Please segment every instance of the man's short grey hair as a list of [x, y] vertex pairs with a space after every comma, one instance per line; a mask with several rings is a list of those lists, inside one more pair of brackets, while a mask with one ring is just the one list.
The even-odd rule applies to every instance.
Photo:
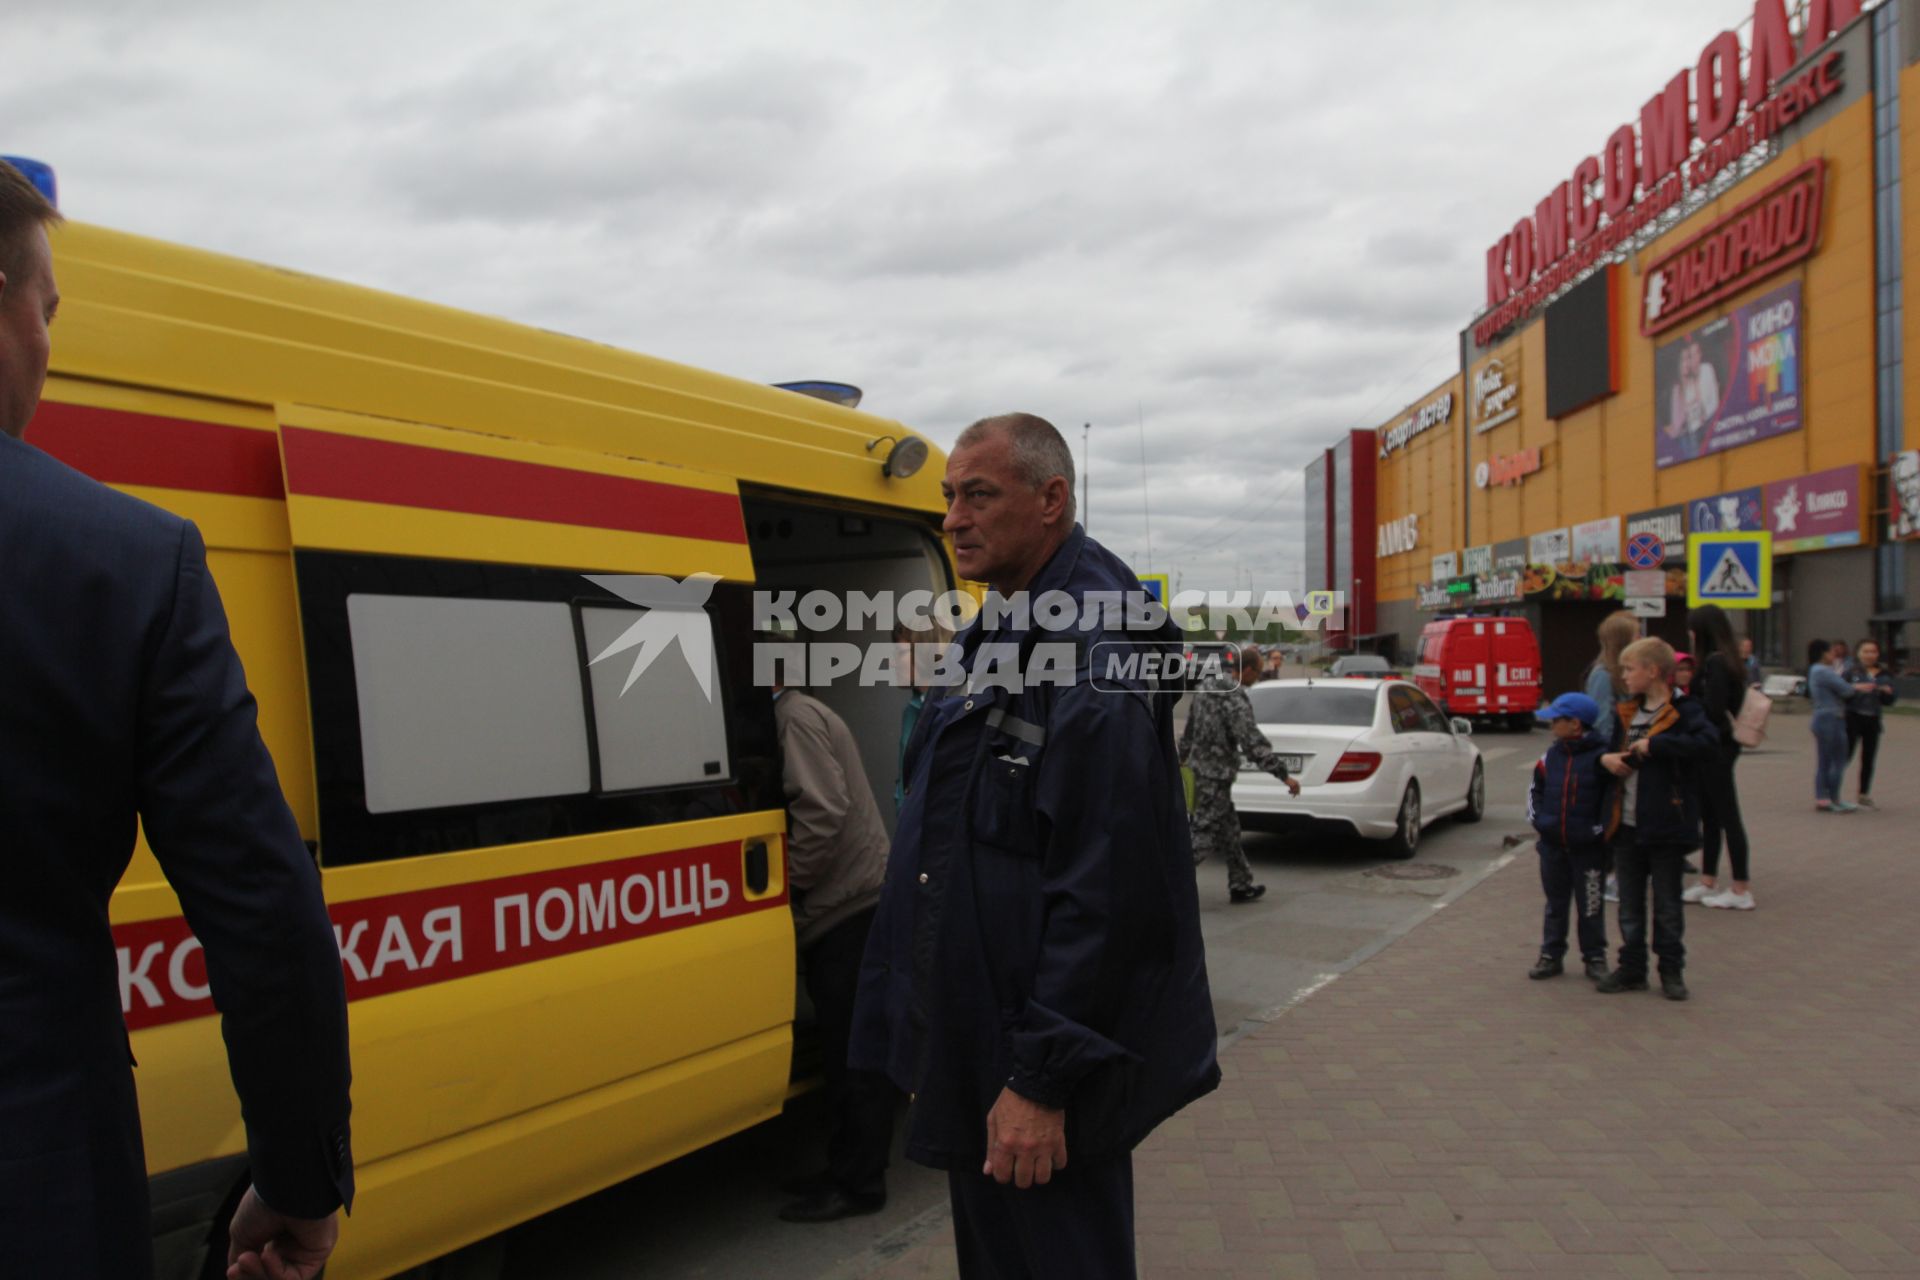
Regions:
[[1011, 441], [1014, 468], [1024, 481], [1037, 491], [1058, 475], [1066, 481], [1066, 518], [1070, 523], [1077, 518], [1074, 463], [1068, 446], [1058, 430], [1045, 419], [1026, 413], [1010, 413], [980, 419], [966, 428], [955, 443], [955, 450], [976, 445], [994, 435], [1004, 435]]

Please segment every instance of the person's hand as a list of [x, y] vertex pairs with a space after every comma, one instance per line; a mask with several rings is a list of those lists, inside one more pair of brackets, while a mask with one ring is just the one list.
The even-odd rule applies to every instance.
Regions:
[[1626, 763], [1624, 755], [1620, 753], [1606, 753], [1601, 758], [1601, 765], [1615, 775], [1621, 777], [1629, 775], [1632, 771], [1631, 767]]
[[320, 1272], [334, 1248], [338, 1237], [338, 1215], [317, 1219], [296, 1218], [277, 1212], [260, 1199], [255, 1188], [249, 1185], [237, 1209], [229, 1229], [227, 1280], [313, 1280]]
[[1301, 788], [1298, 779], [1290, 776], [1283, 780], [1291, 795], [1297, 797], [1300, 793]]
[[982, 1171], [1003, 1185], [1011, 1180], [1021, 1189], [1048, 1184], [1054, 1171], [1067, 1167], [1068, 1158], [1064, 1130], [1064, 1110], [1045, 1107], [1004, 1088], [987, 1116], [987, 1158]]
[[1650, 756], [1651, 740], [1643, 738], [1630, 746], [1626, 754], [1639, 756], [1644, 759]]

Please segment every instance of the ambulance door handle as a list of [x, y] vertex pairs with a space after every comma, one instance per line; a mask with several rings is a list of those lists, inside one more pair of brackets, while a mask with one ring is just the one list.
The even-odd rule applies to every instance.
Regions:
[[768, 850], [764, 841], [754, 840], [746, 844], [744, 857], [745, 863], [744, 869], [745, 883], [749, 892], [756, 895], [765, 893], [769, 887], [770, 873]]

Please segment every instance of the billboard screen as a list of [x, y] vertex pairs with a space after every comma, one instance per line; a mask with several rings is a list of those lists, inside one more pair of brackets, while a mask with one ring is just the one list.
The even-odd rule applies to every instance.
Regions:
[[1544, 319], [1546, 354], [1546, 409], [1548, 417], [1559, 418], [1618, 391], [1618, 365], [1615, 358], [1616, 322], [1614, 301], [1616, 268], [1608, 267], [1594, 274], [1548, 306]]
[[1656, 464], [1664, 468], [1798, 429], [1801, 425], [1801, 286], [1796, 281], [1739, 307], [1729, 315], [1696, 328], [1657, 348], [1655, 359]]

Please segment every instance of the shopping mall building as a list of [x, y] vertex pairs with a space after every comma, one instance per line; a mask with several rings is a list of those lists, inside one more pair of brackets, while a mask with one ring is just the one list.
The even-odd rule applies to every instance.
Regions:
[[[1684, 639], [1687, 533], [1768, 529], [1772, 536], [1771, 607], [1737, 614], [1769, 666], [1800, 667], [1807, 639], [1878, 637], [1904, 651], [1920, 622], [1920, 514], [1920, 433], [1904, 407], [1920, 403], [1920, 325], [1904, 325], [1905, 301], [1920, 285], [1903, 270], [1907, 244], [1920, 246], [1920, 188], [1907, 193], [1903, 176], [1920, 173], [1920, 1], [1757, 0], [1750, 22], [1677, 54], [1666, 85], [1622, 86], [1623, 107], [1644, 104], [1608, 138], [1569, 138], [1565, 177], [1488, 240], [1483, 308], [1459, 337], [1459, 371], [1383, 423], [1341, 437], [1306, 469], [1308, 585], [1348, 591], [1348, 643], [1411, 663], [1426, 622], [1466, 610], [1526, 615], [1541, 637], [1547, 689], [1570, 688], [1594, 650], [1594, 625], [1633, 596], [1652, 633]], [[1664, 551], [1664, 571], [1632, 568], [1628, 549], [1641, 562]]]

